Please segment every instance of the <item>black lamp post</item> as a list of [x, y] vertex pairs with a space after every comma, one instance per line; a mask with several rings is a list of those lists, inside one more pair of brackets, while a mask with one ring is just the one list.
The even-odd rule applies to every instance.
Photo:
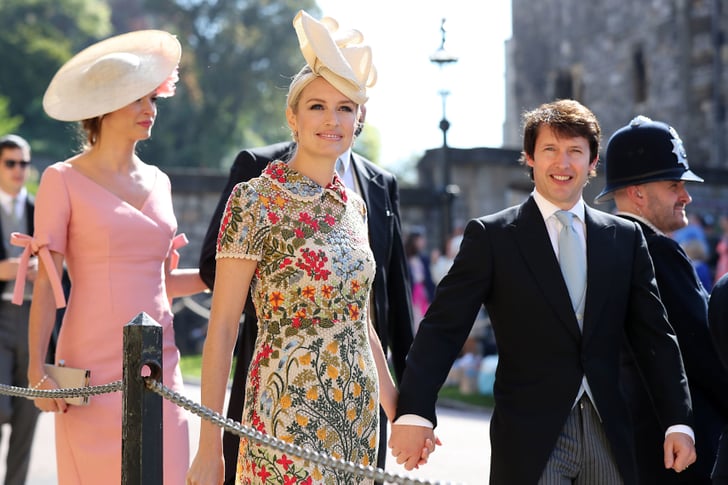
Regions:
[[[443, 86], [439, 91], [442, 101], [442, 118], [438, 126], [442, 132], [443, 140], [441, 153], [442, 159], [442, 189], [440, 194], [443, 202], [442, 215], [442, 237], [444, 246], [452, 230], [452, 211], [453, 201], [459, 192], [459, 188], [451, 183], [451, 171], [448, 151], [447, 134], [450, 124], [446, 116], [446, 110], [447, 96], [451, 93]], [[445, 50], [445, 39], [446, 31], [444, 25], [446, 20], [443, 18], [441, 22], [441, 42], [440, 46], [430, 57], [430, 61], [439, 67], [444, 85], [444, 78], [443, 69], [445, 65], [457, 63], [458, 58]]]

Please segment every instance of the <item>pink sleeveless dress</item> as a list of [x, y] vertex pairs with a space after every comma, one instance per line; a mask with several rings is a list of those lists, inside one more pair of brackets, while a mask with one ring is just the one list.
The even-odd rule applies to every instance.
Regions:
[[[123, 378], [123, 327], [139, 313], [144, 311], [163, 327], [163, 382], [180, 393], [183, 385], [172, 323], [173, 317], [165, 290], [164, 261], [170, 254], [177, 227], [172, 205], [170, 182], [166, 175], [158, 169], [154, 187], [141, 209], [131, 206], [66, 163], [61, 161], [51, 166], [43, 173], [36, 199], [34, 240], [39, 244], [47, 244], [50, 250], [64, 254], [72, 286], [58, 342], [56, 358], [69, 366], [91, 369], [91, 385], [106, 384]], [[122, 398], [120, 391], [91, 397], [89, 406], [70, 406], [67, 413], [55, 416], [56, 449], [59, 485], [117, 484], [121, 482]], [[183, 484], [189, 461], [189, 437], [185, 411], [165, 400], [163, 406], [164, 484]]]

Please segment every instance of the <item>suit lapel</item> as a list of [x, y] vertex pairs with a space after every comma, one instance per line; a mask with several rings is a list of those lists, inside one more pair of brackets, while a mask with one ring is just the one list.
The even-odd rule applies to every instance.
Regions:
[[587, 253], [587, 289], [583, 330], [584, 338], [587, 339], [594, 332], [594, 325], [601, 313], [606, 300], [605, 295], [609, 294], [609, 286], [610, 282], [608, 276], [614, 269], [614, 261], [606, 256], [615, 253], [611, 250], [606, 250], [615, 245], [615, 225], [602, 217], [597, 212], [585, 205], [585, 214]]
[[534, 281], [538, 284], [546, 299], [552, 306], [559, 317], [563, 321], [575, 338], [580, 338], [580, 332], [564, 280], [555, 255], [552, 246], [543, 218], [533, 198], [529, 198], [521, 207], [518, 214], [511, 227], [517, 244], [525, 262], [531, 272]]

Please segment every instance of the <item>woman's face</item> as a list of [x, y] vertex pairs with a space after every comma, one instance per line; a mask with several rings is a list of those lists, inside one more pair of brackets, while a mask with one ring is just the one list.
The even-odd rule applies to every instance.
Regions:
[[156, 103], [157, 99], [155, 91], [131, 103], [126, 106], [104, 116], [102, 120], [102, 132], [107, 130], [112, 132], [119, 136], [127, 137], [135, 141], [147, 139], [151, 136], [151, 130], [157, 115], [157, 108]]
[[294, 109], [288, 107], [286, 113], [289, 126], [296, 137], [299, 150], [315, 155], [329, 157], [334, 160], [351, 146], [357, 120], [358, 105], [341, 93], [322, 77], [317, 77], [304, 88]]

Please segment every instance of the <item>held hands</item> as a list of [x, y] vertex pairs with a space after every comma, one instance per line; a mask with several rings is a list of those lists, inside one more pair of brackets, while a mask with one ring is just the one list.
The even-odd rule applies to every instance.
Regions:
[[684, 433], [678, 432], [669, 433], [665, 438], [664, 445], [664, 463], [666, 469], [672, 469], [679, 473], [685, 470], [691, 464], [695, 462], [696, 458], [696, 453], [694, 443], [690, 436]]
[[388, 443], [398, 464], [403, 464], [405, 469], [409, 471], [427, 463], [429, 457], [435, 450], [436, 446], [441, 445], [440, 439], [436, 437], [433, 429], [424, 426], [392, 424], [391, 431], [391, 436]]

